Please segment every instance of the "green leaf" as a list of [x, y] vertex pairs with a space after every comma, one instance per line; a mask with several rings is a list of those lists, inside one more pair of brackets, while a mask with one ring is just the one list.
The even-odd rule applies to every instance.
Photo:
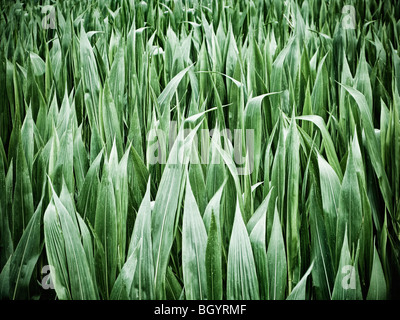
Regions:
[[336, 253], [339, 257], [340, 248], [342, 247], [342, 240], [345, 234], [346, 223], [347, 225], [348, 235], [350, 250], [354, 250], [360, 235], [363, 216], [362, 209], [361, 196], [356, 171], [358, 167], [355, 159], [357, 151], [359, 153], [359, 148], [357, 139], [357, 135], [355, 135], [353, 141], [352, 146], [350, 147], [346, 170], [342, 183], [339, 200], [339, 207], [337, 223], [336, 244]]
[[259, 280], [260, 298], [262, 300], [266, 300], [269, 296], [269, 283], [267, 265], [268, 257], [267, 259], [266, 236], [266, 211], [264, 211], [263, 214], [256, 224], [252, 230], [250, 234], [250, 240], [252, 248], [254, 254], [254, 258], [256, 267], [258, 282]]
[[42, 249], [40, 241], [40, 224], [42, 212], [42, 201], [40, 203], [28, 224], [11, 258], [10, 267], [10, 299], [28, 299], [29, 286], [34, 268], [36, 264]]
[[77, 214], [78, 224], [83, 246], [86, 256], [88, 263], [94, 286], [96, 291], [98, 290], [96, 280], [95, 268], [94, 251], [93, 243], [89, 229], [79, 214]]
[[114, 190], [116, 206], [117, 226], [117, 235], [118, 257], [118, 262], [121, 267], [125, 261], [126, 241], [126, 227], [128, 211], [128, 175], [127, 170], [128, 160], [130, 153], [130, 148], [128, 148], [121, 160], [118, 163], [118, 158], [116, 146], [114, 141], [114, 143], [110, 157], [109, 167], [110, 169], [110, 175], [112, 179]]
[[35, 76], [40, 76], [44, 74], [45, 72], [45, 67], [46, 69], [45, 63], [41, 57], [35, 53], [34, 52], [30, 52], [29, 57], [30, 55], [30, 60], [32, 65]]
[[77, 205], [78, 212], [81, 214], [84, 220], [86, 219], [93, 225], [95, 224], [95, 220], [97, 199], [98, 189], [100, 184], [99, 177], [100, 165], [103, 154], [101, 151], [96, 158], [92, 163], [86, 175], [81, 189], [78, 196]]
[[[4, 165], [3, 160], [0, 160], [0, 215], [0, 268], [3, 268], [6, 264], [13, 251], [13, 243], [11, 234], [9, 213], [9, 209], [8, 202], [12, 202], [8, 199], [7, 184]], [[10, 166], [10, 173], [12, 173], [12, 163]]]
[[392, 191], [390, 187], [386, 173], [383, 166], [382, 159], [380, 155], [378, 143], [375, 134], [371, 113], [364, 95], [355, 89], [345, 85], [341, 84], [351, 95], [353, 97], [357, 104], [360, 112], [362, 125], [365, 133], [367, 150], [379, 182], [380, 187], [386, 206], [390, 213], [392, 213]]
[[104, 250], [104, 260], [99, 262], [96, 268], [99, 285], [105, 298], [109, 298], [116, 277], [117, 265], [117, 220], [116, 203], [114, 191], [114, 187], [112, 181], [110, 163], [106, 160], [103, 170], [102, 180], [99, 189], [96, 209], [95, 224], [95, 231], [99, 238], [103, 248], [96, 247], [96, 250]]
[[23, 147], [22, 141], [19, 139], [17, 150], [16, 171], [14, 193], [12, 208], [12, 233], [14, 244], [17, 245], [17, 244], [34, 213], [32, 187]]
[[337, 155], [334, 144], [330, 135], [322, 118], [316, 115], [308, 115], [304, 116], [299, 116], [295, 119], [310, 121], [312, 122], [320, 129], [325, 147], [325, 150], [329, 163], [335, 171], [341, 181], [343, 176], [342, 172]]
[[187, 173], [187, 165], [189, 154], [188, 150], [191, 150], [192, 142], [195, 134], [200, 124], [195, 129], [191, 130], [190, 134], [183, 140], [183, 126], [179, 132], [177, 140], [175, 142], [170, 153], [167, 164], [162, 175], [155, 201], [152, 217], [152, 231], [153, 253], [155, 272], [155, 287], [157, 299], [165, 298], [165, 275], [167, 271], [168, 260], [174, 237], [174, 232], [175, 216], [179, 203], [180, 197], [179, 197], [182, 184]]
[[57, 191], [61, 188], [61, 181], [65, 180], [68, 190], [72, 193], [74, 189], [73, 159], [73, 141], [72, 128], [70, 124], [62, 136], [60, 140], [59, 148], [57, 158], [55, 169], [55, 176], [61, 180], [54, 180], [55, 187]]
[[234, 222], [229, 246], [227, 272], [227, 300], [257, 300], [260, 298], [259, 293], [259, 288], [255, 263], [250, 241], [240, 210], [239, 204], [237, 204]]
[[79, 71], [82, 75], [84, 86], [86, 108], [90, 126], [92, 130], [97, 131], [97, 126], [99, 125], [97, 108], [98, 104], [100, 88], [100, 79], [99, 75], [96, 61], [93, 50], [89, 41], [86, 33], [82, 24], [81, 26], [79, 42], [80, 48], [80, 70]]
[[287, 210], [286, 221], [286, 243], [287, 257], [288, 277], [289, 293], [292, 289], [292, 286], [298, 282], [300, 274], [300, 236], [299, 232], [300, 226], [300, 216], [298, 208], [299, 202], [300, 165], [300, 140], [294, 116], [293, 115], [286, 139], [286, 145], [287, 187], [287, 198], [286, 206]]
[[369, 70], [369, 66], [366, 61], [365, 52], [365, 44], [363, 44], [361, 49], [360, 56], [357, 66], [356, 74], [355, 75], [356, 89], [364, 95], [367, 103], [369, 107], [370, 112], [372, 112], [373, 102], [373, 95], [372, 90], [369, 73], [368, 68]]
[[119, 156], [123, 154], [121, 127], [117, 110], [115, 106], [114, 100], [111, 93], [110, 88], [108, 81], [106, 81], [103, 92], [101, 102], [101, 117], [105, 135], [105, 139], [108, 153], [110, 153], [115, 142]]
[[252, 231], [255, 226], [259, 221], [267, 212], [270, 203], [272, 192], [272, 187], [271, 189], [267, 195], [260, 205], [258, 207], [248, 222], [246, 227], [249, 234], [251, 234]]
[[[216, 146], [220, 144], [220, 133], [218, 129], [214, 129], [212, 136], [210, 150], [207, 150], [209, 154], [202, 152], [201, 159], [204, 159], [204, 155], [207, 157], [205, 163], [207, 160], [206, 185], [207, 195], [209, 199], [213, 198], [221, 186], [222, 182], [226, 179], [225, 175], [226, 175], [224, 166], [221, 160], [221, 156], [216, 147]], [[206, 145], [208, 148], [208, 140], [205, 141]]]
[[146, 192], [138, 212], [133, 230], [128, 253], [129, 257], [133, 252], [134, 246], [140, 243], [139, 247], [137, 249], [138, 260], [136, 269], [134, 275], [130, 295], [132, 299], [146, 300], [147, 299], [155, 299], [154, 284], [154, 267], [152, 251], [151, 232], [151, 215], [150, 190], [151, 179], [148, 180]]
[[166, 108], [169, 108], [169, 103], [171, 102], [172, 98], [176, 91], [180, 82], [188, 71], [193, 65], [190, 65], [181, 71], [169, 82], [160, 95], [157, 100], [162, 115], [165, 112]]
[[325, 222], [326, 226], [326, 230], [329, 243], [331, 250], [335, 250], [336, 237], [337, 221], [337, 217], [339, 213], [339, 200], [341, 185], [339, 179], [337, 175], [333, 169], [329, 164], [322, 156], [318, 154], [318, 164], [320, 180], [321, 190], [321, 195]]
[[[222, 157], [223, 160], [226, 165], [227, 166], [233, 180], [237, 195], [241, 195], [242, 194], [239, 179], [238, 171], [234, 162], [229, 153], [216, 143], [212, 141], [216, 149]], [[239, 205], [240, 211], [242, 214], [245, 222], [247, 223], [247, 222], [250, 217], [248, 216], [249, 212], [244, 212], [242, 211], [244, 207], [243, 200], [242, 196], [238, 196], [237, 199]]]
[[116, 280], [111, 291], [110, 300], [129, 300], [134, 276], [137, 269], [138, 257], [138, 249], [141, 245], [141, 241], [140, 241], [132, 251], [124, 265], [121, 270], [121, 271]]
[[[58, 217], [62, 233], [58, 232], [55, 236], [56, 238], [62, 235], [62, 240], [57, 239], [59, 242], [64, 241], [65, 254], [57, 250], [59, 247], [49, 249], [56, 252], [57, 260], [66, 259], [63, 264], [68, 266], [68, 270], [71, 298], [79, 300], [90, 300], [97, 299], [97, 292], [95, 289], [86, 255], [80, 239], [80, 233], [77, 226], [72, 220], [71, 216], [76, 214], [73, 212], [68, 212], [62, 203], [51, 185], [52, 191], [52, 195], [55, 207], [55, 210], [50, 210], [49, 227], [50, 229], [55, 227], [54, 225], [58, 215]], [[59, 269], [54, 272], [61, 272]]]
[[306, 298], [306, 291], [307, 281], [308, 277], [312, 271], [314, 265], [313, 261], [310, 266], [306, 272], [301, 279], [294, 288], [290, 294], [287, 298], [287, 300], [305, 300]]
[[107, 83], [109, 84], [111, 93], [112, 93], [113, 99], [117, 113], [115, 116], [117, 117], [119, 123], [121, 123], [123, 119], [123, 104], [125, 85], [125, 74], [124, 45], [121, 41], [114, 57], [112, 65], [110, 71], [109, 76]]
[[165, 288], [166, 286], [166, 296], [167, 300], [180, 300], [181, 295], [184, 291], [181, 286], [177, 278], [169, 266], [166, 273]]
[[310, 200], [310, 214], [311, 244], [311, 258], [314, 262], [314, 266], [312, 272], [313, 285], [315, 286], [317, 299], [330, 300], [332, 295], [333, 283], [333, 263], [332, 254], [329, 248], [327, 235], [322, 213], [322, 206], [315, 187], [311, 189]]
[[388, 298], [388, 291], [385, 276], [383, 271], [381, 262], [375, 244], [374, 246], [374, 251], [372, 271], [371, 276], [369, 290], [368, 288], [367, 300], [384, 300]]
[[128, 159], [128, 173], [129, 179], [128, 186], [130, 194], [130, 197], [134, 203], [135, 207], [139, 207], [140, 204], [146, 191], [146, 185], [149, 175], [149, 173], [142, 159], [139, 155], [133, 145], [130, 149], [130, 156]]
[[[245, 129], [250, 130], [254, 130], [254, 149], [250, 159], [251, 167], [254, 168], [254, 173], [252, 173], [253, 183], [255, 183], [258, 176], [259, 169], [261, 156], [261, 149], [262, 129], [263, 131], [262, 124], [261, 107], [263, 99], [267, 96], [279, 94], [279, 92], [270, 92], [272, 93], [263, 94], [259, 96], [249, 99], [245, 108], [244, 113], [245, 125]], [[247, 130], [244, 136], [247, 138]], [[242, 144], [244, 142], [242, 139]]]
[[183, 279], [185, 290], [186, 298], [190, 300], [201, 300], [207, 298], [207, 284], [205, 259], [207, 240], [207, 233], [191, 188], [189, 179], [187, 179], [185, 200], [183, 217], [182, 238], [182, 259]]
[[279, 217], [278, 208], [275, 202], [275, 208], [273, 221], [271, 233], [269, 240], [267, 254], [267, 264], [269, 287], [269, 299], [274, 300], [281, 300], [285, 299], [285, 295], [287, 280], [287, 268], [286, 255], [284, 241], [282, 233], [282, 229]]
[[189, 172], [190, 181], [193, 186], [193, 193], [198, 204], [201, 215], [203, 215], [207, 204], [207, 194], [202, 167], [196, 151], [193, 151], [192, 155], [195, 154], [196, 158], [195, 163], [191, 162]]
[[207, 243], [206, 251], [205, 260], [207, 283], [207, 289], [208, 299], [213, 300], [223, 300], [223, 288], [222, 269], [221, 242], [221, 238], [220, 229], [216, 221], [217, 219], [215, 214], [213, 210], [211, 210], [210, 226], [209, 227]]
[[87, 153], [84, 144], [82, 140], [82, 124], [75, 133], [73, 145], [73, 169], [74, 169], [76, 185], [78, 192], [80, 192], [84, 183], [85, 179], [89, 166], [88, 154]]
[[10, 265], [11, 257], [10, 257], [3, 268], [0, 274], [0, 298], [3, 300], [9, 299], [10, 277], [9, 279], [10, 269]]
[[33, 144], [34, 136], [34, 124], [32, 116], [32, 108], [29, 108], [26, 115], [25, 119], [21, 128], [21, 139], [24, 150], [24, 153], [30, 177], [32, 177], [32, 169], [34, 154], [34, 142]]
[[227, 181], [227, 179], [225, 179], [225, 180], [217, 191], [208, 203], [203, 216], [203, 218], [204, 224], [208, 233], [210, 229], [211, 219], [211, 215], [215, 215], [215, 222], [217, 225], [218, 229], [221, 233], [221, 213], [220, 215], [221, 209], [221, 202], [223, 191]]
[[50, 277], [58, 298], [61, 300], [68, 300], [72, 299], [69, 284], [69, 277], [67, 265], [67, 261], [64, 241], [61, 226], [56, 209], [53, 203], [50, 203], [47, 208], [44, 215], [44, 226], [45, 244], [47, 257], [50, 267]]
[[326, 107], [328, 100], [329, 79], [326, 64], [325, 62], [328, 55], [328, 52], [321, 60], [319, 63], [316, 77], [314, 85], [311, 96], [312, 105], [313, 113], [326, 119], [326, 114], [327, 112]]
[[269, 238], [271, 234], [272, 227], [272, 223], [274, 220], [273, 216], [275, 212], [273, 208], [276, 200], [277, 200], [278, 211], [281, 215], [279, 220], [282, 220], [284, 201], [285, 194], [286, 174], [286, 154], [285, 156], [286, 148], [285, 146], [286, 142], [286, 131], [283, 127], [282, 120], [279, 125], [279, 137], [274, 157], [271, 173], [271, 178], [270, 185], [272, 189], [271, 199], [274, 201], [270, 203], [270, 209], [267, 214], [267, 238]]

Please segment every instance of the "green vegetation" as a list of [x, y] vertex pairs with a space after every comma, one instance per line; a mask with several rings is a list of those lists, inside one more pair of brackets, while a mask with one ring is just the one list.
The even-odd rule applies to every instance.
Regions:
[[400, 9], [399, 1], [279, 0], [151, 0], [35, 1], [0, 2], [0, 298], [5, 299], [399, 299], [400, 293]]

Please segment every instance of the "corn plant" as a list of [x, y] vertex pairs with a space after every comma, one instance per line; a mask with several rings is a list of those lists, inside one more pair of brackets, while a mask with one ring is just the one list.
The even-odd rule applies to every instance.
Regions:
[[400, 5], [399, 1], [250, 0], [165, 0], [19, 1], [0, 1], [0, 295], [2, 299], [209, 299], [296, 300], [393, 299], [400, 298]]

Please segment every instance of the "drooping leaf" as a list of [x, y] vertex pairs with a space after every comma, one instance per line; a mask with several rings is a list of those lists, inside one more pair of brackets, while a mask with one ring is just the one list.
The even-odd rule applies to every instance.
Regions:
[[287, 298], [287, 300], [304, 300], [306, 299], [307, 281], [308, 277], [310, 274], [312, 270], [314, 264], [312, 262], [309, 268], [294, 288], [290, 294]]

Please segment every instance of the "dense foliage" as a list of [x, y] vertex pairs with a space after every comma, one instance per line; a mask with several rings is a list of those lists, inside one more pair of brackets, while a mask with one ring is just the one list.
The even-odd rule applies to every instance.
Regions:
[[0, 1], [0, 296], [4, 299], [372, 299], [400, 298], [400, 5], [398, 1], [280, 0], [151, 0], [35, 1]]

